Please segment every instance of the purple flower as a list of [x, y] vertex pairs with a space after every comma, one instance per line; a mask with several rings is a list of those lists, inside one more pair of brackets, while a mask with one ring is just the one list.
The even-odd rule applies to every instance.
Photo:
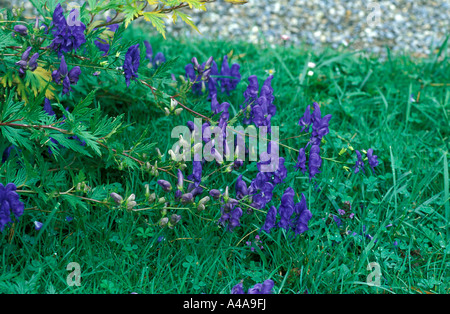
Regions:
[[338, 213], [341, 215], [344, 215], [345, 214], [345, 210], [341, 209], [338, 209]]
[[378, 156], [377, 155], [373, 155], [373, 149], [371, 148], [369, 148], [367, 152], [368, 162], [374, 174], [375, 172], [374, 168], [379, 165], [379, 161], [377, 159]]
[[[250, 294], [273, 294], [272, 290], [274, 286], [274, 281], [270, 279], [266, 279], [263, 283], [258, 283], [253, 286], [253, 287], [249, 288], [247, 293]], [[241, 282], [237, 284], [232, 288], [231, 293], [232, 294], [245, 294], [242, 281]]]
[[272, 294], [272, 290], [274, 286], [274, 281], [270, 279], [268, 279], [264, 281], [262, 285], [261, 294]]
[[[249, 84], [243, 94], [245, 99], [245, 100], [244, 104], [248, 105], [255, 101], [257, 99], [259, 91], [259, 86], [258, 82], [257, 77], [256, 75], [252, 75], [248, 77]], [[245, 107], [241, 106], [242, 110], [243, 109]]]
[[15, 25], [13, 29], [14, 29], [14, 32], [18, 33], [22, 36], [26, 36], [28, 32], [28, 30], [26, 26], [18, 24], [19, 25]]
[[144, 44], [146, 48], [146, 59], [147, 59], [151, 62], [153, 58], [153, 50], [151, 44], [150, 45], [149, 41], [145, 40], [144, 43]]
[[32, 47], [28, 47], [24, 52], [21, 57], [21, 61], [15, 62], [17, 63], [15, 64], [20, 66], [19, 72], [19, 76], [23, 77], [25, 75], [25, 71], [29, 69], [30, 71], [34, 71], [37, 67], [37, 60], [39, 56], [39, 53], [34, 53], [31, 58], [29, 57]]
[[210, 98], [217, 93], [217, 83], [216, 79], [211, 77], [211, 75], [217, 75], [219, 74], [217, 65], [211, 56], [204, 64], [200, 65], [195, 57], [193, 57], [190, 64], [185, 66], [186, 78], [189, 81], [193, 83], [192, 88], [193, 92], [200, 95], [209, 90], [208, 98]]
[[218, 200], [221, 194], [219, 190], [215, 189], [211, 189], [209, 192], [210, 196], [217, 200], [217, 198]]
[[283, 194], [281, 198], [281, 204], [279, 208], [280, 217], [280, 221], [278, 224], [278, 226], [287, 230], [290, 227], [291, 217], [294, 212], [294, 201], [293, 199], [295, 194], [294, 190], [290, 187], [288, 187]]
[[363, 173], [365, 173], [364, 166], [364, 162], [363, 164], [361, 153], [357, 150], [355, 150], [355, 152], [357, 156], [357, 160], [354, 167], [355, 170], [354, 171], [355, 174], [362, 170]]
[[312, 130], [310, 142], [313, 145], [319, 145], [323, 136], [324, 136], [329, 133], [329, 122], [332, 116], [329, 114], [325, 116], [322, 119], [321, 114], [320, 108], [318, 104], [319, 103], [314, 102], [313, 104], [314, 108], [312, 119]]
[[163, 53], [162, 52], [158, 52], [155, 57], [153, 61], [152, 60], [153, 67], [157, 68], [158, 67], [163, 63], [166, 62], [166, 59]]
[[320, 172], [319, 170], [320, 166], [321, 168], [322, 160], [319, 154], [320, 153], [320, 149], [319, 145], [313, 145], [310, 150], [308, 167], [309, 169], [309, 175], [310, 179], [314, 177], [315, 177], [316, 174]]
[[123, 67], [125, 75], [125, 80], [128, 88], [130, 84], [130, 80], [138, 77], [138, 70], [140, 63], [140, 55], [139, 44], [134, 45], [130, 46], [126, 53], [124, 62]]
[[332, 215], [333, 220], [335, 221], [338, 227], [341, 226], [342, 222], [342, 220], [338, 217], [336, 215]]
[[[240, 67], [238, 64], [234, 64], [230, 67], [228, 63], [228, 57], [229, 56], [225, 55], [222, 63], [221, 70], [219, 74], [221, 76], [229, 76], [227, 77], [221, 77], [217, 80], [220, 82], [221, 90], [223, 92], [227, 91], [226, 92], [228, 95], [231, 90], [234, 90], [241, 79], [241, 75], [239, 72]], [[232, 77], [234, 78], [229, 78]]]
[[240, 222], [239, 220], [243, 213], [241, 208], [239, 207], [235, 207], [231, 212], [228, 225], [228, 229], [229, 231], [233, 231], [235, 227], [236, 227], [240, 226]]
[[273, 103], [274, 98], [273, 93], [273, 89], [271, 85], [272, 75], [270, 75], [263, 84], [259, 97], [254, 100], [253, 104], [250, 108], [250, 112], [248, 114], [248, 106], [244, 118], [244, 123], [248, 125], [251, 121], [258, 127], [263, 126], [267, 126], [269, 134], [271, 131], [271, 119], [276, 113], [276, 107]]
[[44, 224], [38, 221], [34, 221], [35, 230], [40, 230], [42, 227], [43, 225]]
[[152, 67], [156, 68], [160, 66], [162, 63], [166, 62], [166, 59], [163, 53], [162, 52], [158, 52], [155, 57], [154, 59], [153, 56], [153, 50], [151, 44], [146, 40], [145, 39], [144, 44], [146, 48], [146, 58], [152, 65]]
[[264, 208], [269, 201], [271, 201], [273, 194], [274, 185], [266, 180], [265, 173], [259, 172], [256, 177], [251, 183], [249, 189], [249, 194], [253, 194], [252, 201], [254, 202], [250, 206], [260, 209]]
[[249, 194], [246, 183], [242, 180], [242, 175], [238, 175], [240, 176], [237, 178], [235, 187], [236, 193], [236, 198], [239, 200], [243, 198]]
[[265, 222], [261, 229], [268, 233], [270, 233], [270, 230], [274, 227], [276, 226], [276, 220], [277, 210], [275, 206], [271, 206], [267, 213]]
[[14, 145], [10, 145], [12, 146], [8, 146], [3, 152], [2, 157], [2, 163], [5, 163], [6, 161], [9, 157], [12, 149], [16, 147]]
[[193, 163], [193, 173], [192, 173], [195, 185], [197, 187], [200, 185], [202, 176], [202, 166], [201, 161], [197, 160], [198, 161], [194, 160]]
[[173, 214], [170, 216], [169, 223], [169, 228], [171, 228], [172, 229], [181, 219], [182, 218], [181, 215]]
[[261, 284], [261, 283], [256, 284], [251, 288], [249, 288], [248, 293], [249, 294], [271, 294], [274, 286], [274, 281], [270, 279], [266, 280]]
[[185, 204], [193, 202], [194, 197], [192, 193], [186, 193], [181, 196], [181, 201], [184, 205]]
[[293, 223], [295, 230], [294, 230], [296, 235], [298, 235], [308, 230], [309, 230], [308, 225], [309, 220], [312, 218], [312, 213], [307, 209], [306, 200], [306, 199], [303, 193], [302, 192], [300, 202], [295, 204], [294, 208], [294, 212], [296, 216]]
[[58, 3], [53, 14], [53, 18], [52, 23], [54, 27], [52, 32], [54, 37], [49, 47], [58, 52], [58, 55], [61, 56], [63, 51], [67, 53], [77, 49], [86, 42], [84, 32], [86, 27], [83, 23], [79, 22], [69, 26], [65, 18], [62, 6]]
[[16, 192], [16, 185], [12, 183], [8, 183], [5, 188], [0, 182], [0, 232], [4, 230], [5, 225], [6, 225], [12, 221], [10, 216], [11, 210], [17, 220], [23, 214], [24, 210], [24, 204], [20, 201], [20, 197]]
[[170, 192], [172, 190], [172, 186], [171, 186], [170, 182], [169, 182], [165, 180], [158, 180], [157, 183], [162, 187], [165, 192]]
[[183, 190], [184, 180], [184, 176], [181, 170], [179, 169], [178, 168], [177, 175], [177, 190], [183, 191], [181, 190]]
[[296, 170], [300, 169], [303, 174], [306, 172], [306, 157], [305, 150], [304, 148], [300, 148], [298, 157], [297, 162], [295, 166]]
[[110, 45], [106, 40], [101, 38], [96, 38], [98, 39], [94, 41], [94, 43], [99, 49], [99, 50], [103, 52], [103, 56], [107, 55], [108, 51], [109, 51]]
[[241, 282], [237, 284], [232, 288], [231, 293], [232, 294], [245, 294], [244, 290], [243, 289], [243, 283]]
[[303, 116], [300, 119], [298, 123], [301, 127], [302, 125], [302, 130], [299, 132], [303, 132], [304, 130], [308, 131], [310, 126], [312, 122], [311, 120], [311, 116], [310, 105], [308, 105]]
[[64, 56], [62, 56], [61, 59], [60, 67], [59, 69], [52, 72], [52, 77], [54, 82], [59, 85], [60, 85], [62, 81], [63, 86], [63, 90], [62, 93], [65, 94], [69, 93], [71, 89], [70, 86], [72, 85], [76, 85], [79, 79], [80, 73], [81, 75], [81, 70], [79, 66], [77, 66], [73, 67], [69, 72], [66, 64]]

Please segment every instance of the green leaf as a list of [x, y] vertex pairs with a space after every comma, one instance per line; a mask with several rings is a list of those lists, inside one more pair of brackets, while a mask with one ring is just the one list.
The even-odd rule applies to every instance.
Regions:
[[144, 15], [143, 16], [146, 21], [150, 21], [152, 23], [153, 27], [155, 27], [159, 33], [161, 33], [165, 40], [165, 27], [164, 22], [162, 19], [162, 18], [166, 18], [166, 15], [161, 13], [155, 12], [146, 12], [142, 14]]
[[16, 146], [21, 146], [27, 149], [28, 150], [33, 150], [32, 143], [29, 139], [29, 134], [26, 130], [9, 126], [2, 126], [1, 128], [2, 134], [6, 137], [9, 142]]
[[180, 11], [174, 10], [173, 13], [173, 22], [175, 23], [177, 19], [178, 16], [187, 24], [190, 26], [199, 33], [201, 34], [197, 27], [195, 25], [192, 21], [190, 17], [186, 14]]

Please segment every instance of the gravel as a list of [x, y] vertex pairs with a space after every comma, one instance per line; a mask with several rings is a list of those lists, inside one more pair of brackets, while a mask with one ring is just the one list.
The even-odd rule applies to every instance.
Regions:
[[[274, 45], [283, 44], [283, 38], [289, 37], [288, 42], [295, 44], [306, 44], [315, 47], [329, 46], [336, 48], [342, 45], [354, 49], [362, 49], [377, 53], [384, 53], [386, 45], [394, 52], [408, 52], [421, 56], [428, 55], [440, 46], [449, 33], [450, 7], [448, 0], [408, 0], [386, 1], [371, 1], [325, 0], [250, 0], [245, 5], [232, 5], [221, 0], [208, 4], [208, 11], [190, 11], [189, 15], [202, 34], [201, 35], [180, 23], [167, 25], [167, 31], [175, 36], [184, 35], [195, 38], [199, 37], [242, 40], [254, 43], [267, 42]], [[379, 12], [378, 21], [375, 12]], [[375, 9], [370, 5], [378, 5]]]
[[[171, 36], [187, 36], [193, 39], [201, 38], [216, 39], [243, 40], [252, 43], [268, 43], [272, 45], [282, 45], [285, 41], [296, 45], [305, 44], [314, 48], [329, 46], [334, 48], [345, 46], [351, 49], [360, 49], [376, 53], [385, 54], [387, 45], [393, 53], [408, 52], [418, 56], [425, 56], [433, 52], [439, 47], [450, 32], [450, 5], [448, 0], [393, 0], [389, 1], [335, 0], [250, 0], [245, 5], [233, 5], [221, 0], [207, 4], [207, 11], [193, 10], [186, 10], [201, 33], [201, 35], [180, 21], [175, 24], [168, 20], [166, 24], [167, 33]], [[7, 2], [16, 5], [24, 2], [16, 0], [0, 0], [0, 7], [4, 7]], [[31, 4], [27, 0], [24, 4], [27, 10], [31, 10]]]

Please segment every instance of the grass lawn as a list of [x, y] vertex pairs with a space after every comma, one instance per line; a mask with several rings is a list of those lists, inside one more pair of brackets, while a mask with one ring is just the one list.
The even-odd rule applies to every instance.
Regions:
[[[181, 221], [172, 229], [158, 226], [162, 204], [145, 203], [145, 183], [161, 198], [166, 195], [156, 183], [158, 179], [169, 180], [174, 186], [176, 170], [167, 163], [169, 150], [176, 140], [170, 137], [171, 128], [193, 119], [195, 115], [185, 109], [179, 116], [166, 116], [152, 101], [151, 93], [131, 102], [127, 100], [129, 95], [139, 93], [135, 83], [121, 93], [97, 93], [96, 98], [109, 116], [123, 115], [128, 127], [120, 135], [131, 148], [138, 140], [150, 145], [147, 155], [153, 166], [157, 147], [165, 155], [158, 164], [164, 169], [156, 178], [141, 168], [125, 165], [118, 170], [107, 157], [81, 174], [77, 170], [78, 159], [68, 166], [73, 176], [84, 176], [91, 189], [74, 200], [52, 191], [64, 192], [72, 188], [73, 183], [57, 171], [46, 169], [48, 182], [60, 182], [60, 186], [47, 186], [44, 178], [40, 185], [48, 196], [48, 202], [32, 203], [32, 194], [22, 193], [26, 210], [20, 220], [0, 235], [0, 293], [203, 293], [212, 294], [227, 293], [243, 279], [244, 290], [269, 278], [275, 281], [274, 293], [284, 294], [303, 293], [450, 293], [450, 202], [449, 198], [450, 74], [446, 43], [429, 58], [418, 59], [405, 55], [389, 55], [384, 61], [362, 52], [326, 49], [315, 51], [302, 47], [264, 45], [260, 47], [244, 43], [199, 41], [150, 38], [141, 31], [128, 30], [127, 39], [150, 39], [155, 52], [162, 51], [168, 60], [180, 56], [171, 70], [180, 86], [185, 66], [195, 55], [201, 63], [212, 55], [219, 63], [227, 53], [232, 63], [240, 64], [241, 81], [234, 92], [219, 94], [219, 102], [229, 101], [231, 118], [239, 112], [249, 75], [257, 75], [260, 84], [271, 74], [277, 112], [271, 123], [280, 129], [280, 156], [284, 156], [288, 174], [283, 184], [277, 185], [271, 204], [278, 208], [284, 189], [293, 187], [297, 203], [304, 192], [312, 217], [307, 231], [296, 237], [279, 227], [268, 234], [260, 231], [269, 207], [241, 216], [241, 226], [230, 232], [216, 223], [220, 216], [220, 202], [211, 200], [201, 213], [191, 206], [170, 207], [166, 211], [182, 215]], [[314, 180], [294, 168], [300, 148], [308, 142], [308, 133], [300, 133], [299, 119], [312, 102], [319, 103], [323, 115], [331, 114], [330, 133], [325, 136], [321, 145], [322, 165]], [[233, 198], [236, 179], [241, 173], [247, 185], [256, 176], [256, 162], [246, 162], [237, 170], [223, 172], [214, 163], [206, 163], [203, 168], [201, 185], [224, 191], [227, 185]], [[139, 207], [147, 210], [132, 212], [117, 209], [103, 202], [112, 190], [126, 197], [134, 192]], [[365, 153], [371, 147], [380, 163], [373, 174], [365, 159], [365, 172], [354, 173], [355, 149]], [[189, 93], [181, 99], [190, 110], [210, 116], [210, 100]], [[81, 286], [69, 286], [66, 280], [71, 271], [65, 268], [71, 261], [80, 264]], [[380, 275], [380, 285], [372, 286], [367, 283], [370, 275], [377, 267]], [[353, 219], [339, 215], [338, 209], [354, 214]], [[42, 229], [35, 231], [34, 220], [44, 222]], [[332, 217], [341, 217], [340, 227]], [[66, 216], [74, 217], [69, 223]]]

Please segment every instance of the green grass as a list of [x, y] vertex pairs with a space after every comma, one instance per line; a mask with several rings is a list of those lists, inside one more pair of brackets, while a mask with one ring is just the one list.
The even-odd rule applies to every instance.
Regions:
[[[210, 202], [205, 211], [199, 213], [192, 209], [178, 209], [183, 221], [172, 230], [158, 227], [159, 209], [131, 213], [88, 202], [85, 209], [81, 206], [67, 207], [60, 197], [60, 205], [27, 210], [20, 222], [0, 235], [0, 293], [229, 293], [234, 285], [243, 279], [245, 289], [270, 277], [275, 281], [275, 293], [378, 293], [448, 293], [450, 288], [450, 227], [448, 156], [450, 137], [450, 76], [446, 44], [427, 59], [415, 59], [407, 55], [390, 56], [385, 62], [361, 52], [328, 49], [313, 51], [303, 47], [261, 47], [235, 42], [198, 42], [152, 39], [153, 51], [161, 51], [169, 58], [181, 56], [172, 72], [177, 76], [184, 74], [184, 66], [195, 55], [201, 63], [212, 55], [220, 62], [223, 55], [232, 52], [232, 61], [241, 64], [242, 81], [235, 92], [221, 96], [220, 101], [228, 101], [237, 113], [250, 75], [257, 75], [261, 83], [268, 75], [265, 71], [274, 70], [273, 86], [277, 111], [271, 123], [280, 127], [281, 142], [292, 149], [281, 147], [290, 174], [285, 183], [274, 191], [274, 205], [278, 206], [281, 194], [287, 186], [293, 187], [297, 195], [304, 193], [313, 216], [309, 231], [294, 239], [280, 229], [261, 236], [264, 248], [251, 251], [245, 242], [253, 240], [265, 218], [264, 211], [242, 216], [241, 225], [232, 234], [215, 224], [220, 215], [218, 202]], [[123, 134], [130, 145], [142, 134], [165, 153], [175, 141], [169, 136], [172, 128], [194, 118], [186, 109], [179, 117], [166, 117], [152, 106], [118, 100], [115, 106], [108, 106], [108, 99], [99, 98], [105, 111], [111, 115], [125, 114], [125, 120], [132, 124]], [[306, 176], [293, 171], [298, 149], [306, 143], [307, 135], [300, 136], [298, 121], [313, 100], [321, 105], [322, 114], [332, 114], [329, 132], [320, 152], [325, 158], [313, 185]], [[164, 193], [156, 188], [156, 179], [138, 170], [126, 167], [121, 171], [106, 168], [92, 169], [89, 186], [122, 183], [119, 192], [123, 195], [135, 194], [142, 199], [145, 182], [162, 197]], [[201, 183], [209, 188], [224, 189], [227, 184], [232, 192], [239, 173], [252, 180], [257, 166], [251, 163], [237, 171], [216, 174]], [[352, 167], [356, 159], [353, 149], [366, 150], [372, 147], [380, 162], [374, 175], [366, 167], [366, 174], [353, 174]], [[339, 229], [329, 216], [344, 206], [343, 201], [351, 202], [355, 217]], [[367, 264], [377, 261], [382, 271], [381, 287], [367, 286], [366, 279], [369, 274]], [[78, 262], [81, 268], [81, 287], [67, 286], [66, 279], [70, 272], [65, 267], [71, 262]], [[201, 113], [208, 113], [209, 103], [203, 97], [189, 96], [185, 104]], [[361, 233], [364, 224], [374, 239], [348, 236], [345, 229]], [[43, 221], [44, 227], [38, 232], [33, 229], [33, 220]], [[307, 75], [307, 62], [317, 63], [312, 76]], [[203, 169], [203, 177], [216, 170], [216, 166], [208, 165]], [[161, 172], [159, 177], [175, 182], [173, 177]], [[65, 219], [67, 214], [75, 218], [69, 224]], [[419, 101], [410, 101], [411, 92], [416, 100], [420, 93]], [[129, 32], [130, 39], [141, 37]]]

